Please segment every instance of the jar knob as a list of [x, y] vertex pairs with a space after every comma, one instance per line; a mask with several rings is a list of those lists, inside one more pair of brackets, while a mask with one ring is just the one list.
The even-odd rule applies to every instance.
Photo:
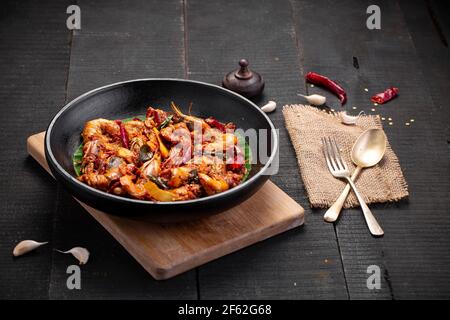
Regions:
[[244, 59], [242, 59], [239, 61], [240, 69], [236, 71], [235, 76], [240, 79], [250, 79], [253, 75], [252, 71], [249, 70], [248, 65], [249, 65], [248, 60]]

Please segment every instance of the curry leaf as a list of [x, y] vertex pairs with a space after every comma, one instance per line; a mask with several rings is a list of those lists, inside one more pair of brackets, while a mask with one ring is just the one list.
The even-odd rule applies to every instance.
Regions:
[[158, 128], [160, 130], [167, 126], [169, 124], [173, 117], [173, 115], [169, 115], [160, 125]]
[[252, 157], [251, 149], [249, 144], [241, 134], [235, 133], [236, 137], [237, 135], [238, 143], [239, 145], [244, 147], [244, 157], [245, 161], [244, 166], [246, 169], [246, 171], [241, 182], [242, 183], [247, 179], [250, 174], [252, 167], [251, 163]]
[[76, 150], [74, 154], [72, 159], [73, 165], [74, 170], [77, 176], [80, 176], [81, 174], [81, 167], [83, 155], [83, 144], [80, 144]]
[[145, 162], [153, 158], [153, 153], [150, 149], [150, 148], [147, 144], [143, 144], [140, 149], [140, 153], [139, 157], [141, 162]]

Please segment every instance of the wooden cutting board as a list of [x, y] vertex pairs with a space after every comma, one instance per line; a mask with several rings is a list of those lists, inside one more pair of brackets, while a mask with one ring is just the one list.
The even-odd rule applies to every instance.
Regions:
[[[110, 215], [95, 209], [77, 200], [83, 208], [91, 214], [155, 279], [160, 280], [169, 278], [225, 255], [303, 224], [304, 220], [304, 209], [273, 183], [269, 180], [256, 194], [241, 204], [225, 212], [195, 221], [173, 224], [156, 224], [141, 220], [132, 219]], [[44, 148], [44, 139], [45, 131], [29, 137], [27, 141], [28, 153], [34, 158], [50, 173], [45, 157]]]

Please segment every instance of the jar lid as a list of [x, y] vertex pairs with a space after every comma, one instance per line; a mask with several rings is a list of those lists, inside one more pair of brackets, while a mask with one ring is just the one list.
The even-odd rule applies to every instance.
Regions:
[[242, 95], [249, 98], [257, 96], [261, 94], [264, 88], [264, 80], [260, 74], [254, 71], [250, 70], [248, 66], [249, 64], [248, 60], [244, 59], [240, 59], [239, 64], [240, 68], [236, 70], [230, 72], [223, 78], [222, 85], [226, 88]]

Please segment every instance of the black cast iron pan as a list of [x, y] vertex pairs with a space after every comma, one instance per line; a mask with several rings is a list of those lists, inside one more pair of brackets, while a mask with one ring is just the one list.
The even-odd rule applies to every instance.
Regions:
[[[239, 95], [218, 86], [195, 81], [176, 79], [138, 79], [108, 85], [88, 92], [70, 102], [59, 111], [48, 126], [45, 138], [45, 152], [47, 161], [54, 176], [74, 197], [97, 209], [109, 213], [132, 217], [140, 216], [155, 222], [173, 222], [192, 219], [224, 211], [244, 201], [257, 191], [268, 178], [268, 169], [275, 157], [278, 147], [278, 142], [273, 125], [267, 116], [255, 104]], [[220, 121], [227, 122], [232, 121], [240, 128], [246, 130], [251, 128], [268, 130], [269, 135], [268, 162], [264, 163], [258, 162], [253, 164], [250, 176], [244, 183], [223, 193], [193, 200], [174, 202], [155, 202], [131, 199], [110, 194], [93, 188], [77, 180], [73, 167], [72, 158], [74, 152], [81, 142], [80, 134], [86, 121], [97, 118], [122, 119], [145, 114], [148, 105], [168, 110], [171, 100], [184, 109], [192, 102], [192, 114], [201, 117], [213, 116]]]

